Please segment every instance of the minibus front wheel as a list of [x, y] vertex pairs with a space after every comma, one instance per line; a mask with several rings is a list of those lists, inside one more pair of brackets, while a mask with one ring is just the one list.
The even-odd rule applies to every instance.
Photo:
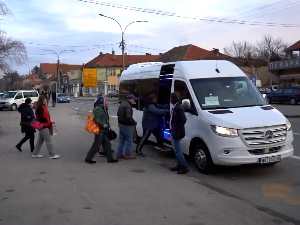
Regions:
[[197, 168], [201, 173], [206, 174], [210, 174], [214, 172], [215, 166], [213, 162], [209, 151], [207, 147], [204, 143], [198, 143], [193, 146], [192, 151], [193, 155], [192, 153], [193, 160]]

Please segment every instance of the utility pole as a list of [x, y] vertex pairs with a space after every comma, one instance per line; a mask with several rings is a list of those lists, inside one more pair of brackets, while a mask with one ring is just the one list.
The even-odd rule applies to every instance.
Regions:
[[57, 61], [57, 85], [56, 89], [58, 89], [55, 91], [59, 91], [61, 88], [61, 84], [62, 80], [61, 80], [62, 78], [60, 72], [60, 54], [66, 52], [76, 52], [73, 50], [64, 50], [58, 53], [52, 50], [47, 50], [43, 49], [41, 50], [48, 51], [49, 51], [53, 53], [54, 54], [56, 54], [58, 60]]
[[125, 47], [124, 34], [128, 26], [134, 23], [149, 22], [147, 21], [134, 21], [130, 23], [127, 25], [126, 26], [124, 30], [123, 29], [119, 22], [115, 19], [111, 17], [106, 16], [102, 14], [99, 14], [100, 16], [108, 18], [113, 20], [118, 24], [120, 28], [122, 33], [121, 32], [122, 36], [120, 45], [122, 52], [122, 62], [123, 72], [125, 69]]

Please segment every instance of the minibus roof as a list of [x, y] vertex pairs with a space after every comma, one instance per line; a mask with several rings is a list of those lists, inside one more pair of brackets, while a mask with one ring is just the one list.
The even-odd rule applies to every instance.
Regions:
[[[147, 63], [140, 63], [129, 66], [127, 70], [123, 71], [120, 78], [120, 81], [125, 80], [147, 79], [154, 78], [158, 78], [160, 74], [161, 67], [164, 65], [169, 65], [173, 64], [175, 69], [181, 71], [181, 73], [175, 73], [173, 78], [178, 77], [189, 79], [203, 78], [230, 77], [236, 77], [247, 76], [241, 69], [231, 62], [226, 60], [194, 60], [192, 61], [183, 61], [163, 63], [159, 62]], [[219, 73], [215, 70], [218, 69]]]

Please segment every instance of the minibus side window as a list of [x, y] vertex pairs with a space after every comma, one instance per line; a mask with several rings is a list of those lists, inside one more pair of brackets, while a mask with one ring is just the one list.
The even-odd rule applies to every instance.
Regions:
[[140, 110], [142, 111], [144, 107], [146, 102], [147, 102], [150, 95], [153, 94], [157, 94], [158, 85], [159, 79], [157, 78], [153, 78], [149, 79], [142, 79], [138, 81], [138, 87], [137, 89], [139, 101], [138, 110]]
[[176, 80], [175, 79], [174, 86], [174, 92], [178, 92], [180, 95], [181, 96], [181, 100], [185, 99], [189, 99], [191, 104], [191, 114], [197, 114], [195, 108], [195, 106], [192, 99], [188, 88], [185, 82], [184, 81]]

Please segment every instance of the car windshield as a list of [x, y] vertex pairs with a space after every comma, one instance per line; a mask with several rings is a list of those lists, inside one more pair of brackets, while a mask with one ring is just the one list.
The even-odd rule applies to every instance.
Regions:
[[69, 95], [67, 94], [58, 94], [58, 97], [67, 97]]
[[17, 92], [8, 92], [4, 94], [2, 98], [14, 98]]
[[223, 77], [221, 78], [190, 79], [190, 81], [198, 101], [202, 109], [216, 109], [237, 108], [241, 107], [262, 106], [267, 104], [266, 100], [263, 97], [257, 89], [251, 82], [247, 77]]

